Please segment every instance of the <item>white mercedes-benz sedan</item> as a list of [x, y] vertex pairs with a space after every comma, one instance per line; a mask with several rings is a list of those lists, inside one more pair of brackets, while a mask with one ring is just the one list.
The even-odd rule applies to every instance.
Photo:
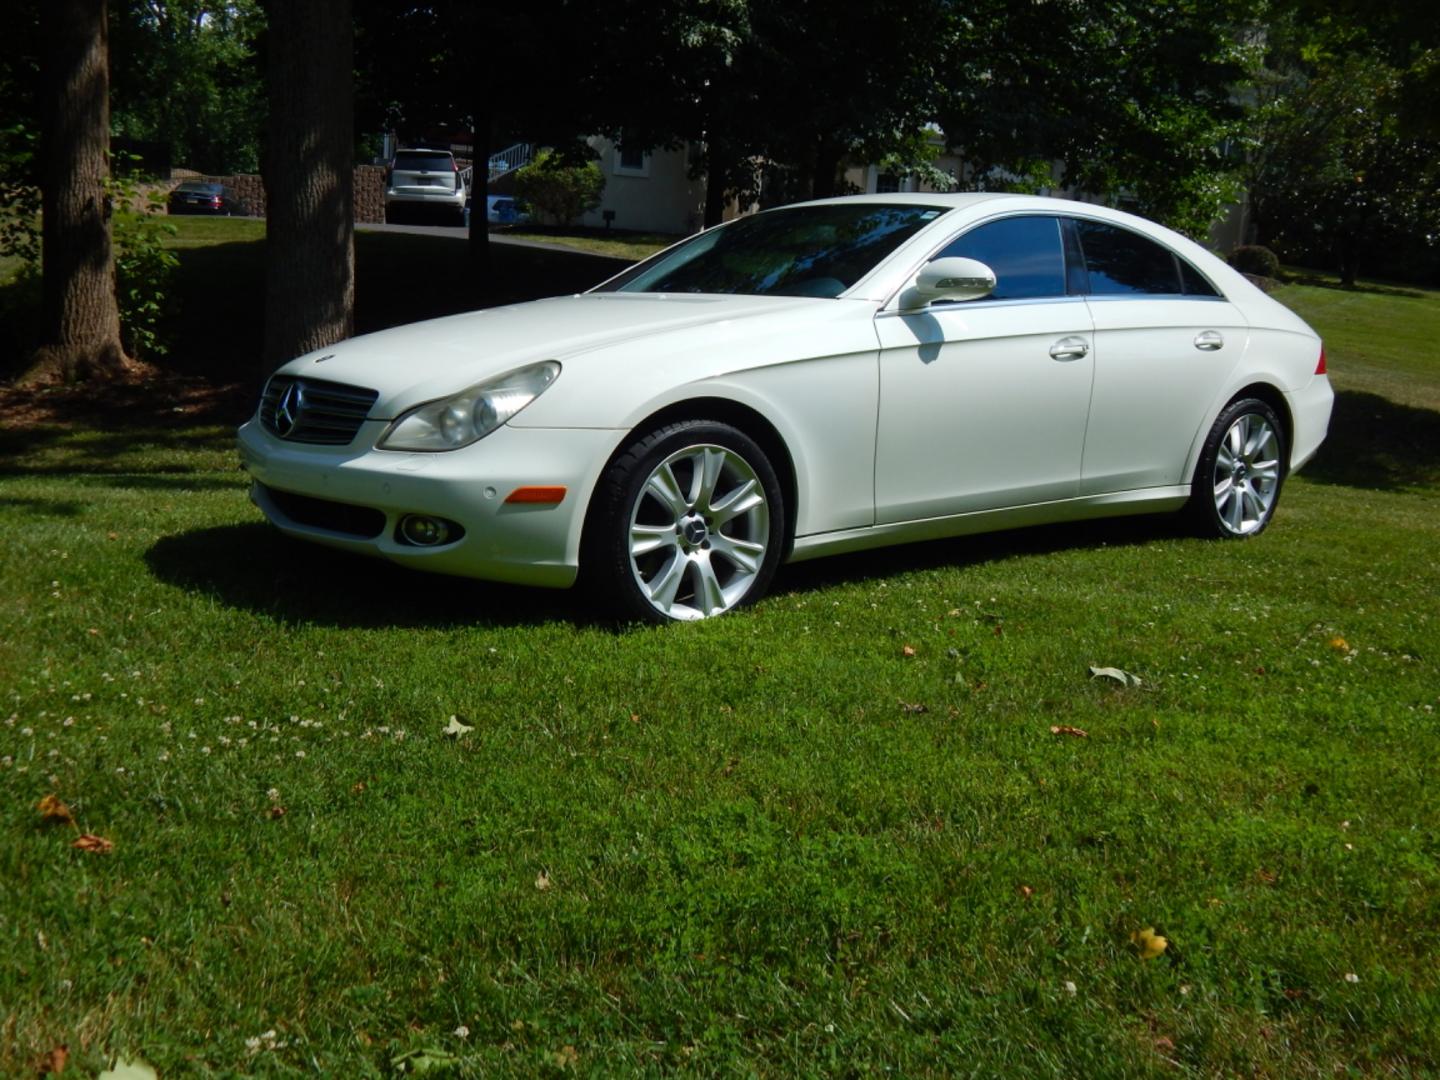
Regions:
[[359, 337], [288, 362], [268, 380], [256, 415], [238, 431], [256, 505], [284, 533], [425, 570], [556, 588], [587, 579], [620, 615], [662, 621], [712, 617], [762, 596], [779, 563], [909, 541], [1106, 515], [1185, 510], [1200, 531], [1219, 538], [1252, 538], [1272, 520], [1285, 476], [1314, 455], [1326, 432], [1333, 400], [1320, 339], [1302, 320], [1196, 244], [1149, 221], [1086, 203], [1002, 194], [848, 196], [765, 211], [695, 235], [585, 293], [448, 317]]

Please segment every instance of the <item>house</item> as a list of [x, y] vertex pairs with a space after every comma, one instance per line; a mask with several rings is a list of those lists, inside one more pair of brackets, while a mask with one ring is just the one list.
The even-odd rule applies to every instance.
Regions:
[[[691, 177], [693, 144], [674, 150], [627, 150], [608, 139], [596, 135], [586, 141], [595, 150], [606, 185], [599, 208], [582, 217], [583, 225], [686, 236], [699, 230], [704, 222], [705, 180]], [[935, 128], [932, 139], [937, 152], [928, 169], [920, 172], [891, 171], [881, 164], [849, 163], [844, 170], [839, 190], [860, 193], [955, 191], [969, 178], [963, 157], [945, 147], [942, 134]], [[1227, 208], [1224, 217], [1212, 228], [1208, 243], [1221, 252], [1230, 250], [1243, 234], [1247, 207], [1245, 201]], [[1037, 192], [1049, 196], [1091, 201], [1089, 197], [1063, 186], [1059, 180], [1061, 165], [1055, 163], [1055, 186]], [[751, 211], [756, 207], [731, 203], [725, 211], [725, 221]]]
[[660, 149], [643, 151], [626, 149], [606, 138], [595, 136], [586, 141], [596, 152], [606, 183], [600, 207], [581, 218], [584, 225], [647, 232], [688, 235], [702, 228], [704, 219], [705, 181], [690, 177], [691, 151], [689, 145], [674, 150]]

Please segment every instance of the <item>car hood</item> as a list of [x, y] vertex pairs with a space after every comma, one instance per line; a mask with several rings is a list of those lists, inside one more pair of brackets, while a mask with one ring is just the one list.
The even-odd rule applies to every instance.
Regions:
[[281, 373], [371, 388], [379, 395], [370, 412], [371, 419], [392, 419], [417, 404], [453, 393], [504, 372], [545, 360], [584, 364], [584, 358], [619, 343], [631, 343], [704, 325], [712, 328], [716, 336], [733, 339], [740, 323], [769, 318], [791, 319], [798, 308], [819, 312], [835, 301], [757, 296], [717, 296], [593, 293], [482, 310], [385, 330], [344, 341], [295, 359], [281, 368]]

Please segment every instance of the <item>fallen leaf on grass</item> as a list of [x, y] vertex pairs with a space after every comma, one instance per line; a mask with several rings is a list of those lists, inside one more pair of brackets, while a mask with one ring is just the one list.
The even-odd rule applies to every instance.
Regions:
[[36, 805], [36, 808], [46, 823], [68, 824], [73, 822], [73, 816], [69, 807], [53, 793], [43, 796]]
[[1018, 886], [1018, 891], [1021, 897], [1028, 900], [1034, 893], [1034, 889], [1028, 885], [1022, 884]]
[[1154, 1039], [1153, 1044], [1156, 1051], [1165, 1054], [1172, 1053], [1175, 1049], [1175, 1045], [1172, 1039], [1167, 1036], [1162, 1035]]
[[551, 880], [547, 872], [542, 870], [537, 876], [534, 883], [537, 890], [545, 891], [551, 888]]
[[98, 854], [107, 854], [113, 851], [113, 842], [108, 839], [92, 834], [84, 834], [72, 843], [72, 847], [88, 852]]
[[459, 720], [458, 716], [452, 715], [447, 726], [443, 729], [443, 734], [452, 738], [469, 733], [474, 730], [473, 726], [464, 724]]
[[916, 654], [916, 649], [912, 646], [907, 644], [902, 647], [902, 655], [905, 657], [914, 657]]
[[1052, 725], [1050, 728], [1051, 733], [1055, 735], [1063, 735], [1081, 738], [1088, 738], [1088, 733], [1086, 730], [1067, 725]]
[[139, 1061], [133, 1062], [117, 1060], [109, 1070], [103, 1071], [98, 1075], [97, 1080], [158, 1080], [156, 1071], [149, 1065]]
[[283, 817], [287, 812], [286, 808], [282, 805], [277, 804], [270, 807], [267, 813], [272, 820], [277, 820]]
[[928, 706], [923, 703], [908, 703], [901, 701], [900, 705], [902, 712], [910, 714], [923, 714], [929, 711]]
[[551, 1064], [556, 1068], [561, 1070], [577, 1068], [579, 1057], [578, 1053], [573, 1045], [566, 1045], [550, 1055]]
[[1349, 651], [1349, 644], [1342, 636], [1335, 636], [1328, 643], [1331, 648], [1342, 652]]
[[1090, 666], [1088, 670], [1092, 678], [1107, 678], [1118, 682], [1123, 686], [1140, 686], [1142, 681], [1138, 676], [1114, 667], [1104, 667]]
[[429, 1073], [439, 1073], [451, 1070], [460, 1064], [460, 1058], [444, 1050], [435, 1048], [423, 1048], [409, 1051], [392, 1058], [391, 1065], [397, 1072], [407, 1075], [423, 1075]]
[[1147, 960], [1157, 958], [1168, 948], [1168, 940], [1164, 937], [1155, 933], [1153, 928], [1148, 927], [1132, 933], [1131, 939], [1139, 951], [1140, 959]]
[[63, 1072], [68, 1062], [69, 1053], [67, 1045], [61, 1045], [56, 1047], [42, 1057], [37, 1070], [41, 1076], [54, 1075], [58, 1076]]

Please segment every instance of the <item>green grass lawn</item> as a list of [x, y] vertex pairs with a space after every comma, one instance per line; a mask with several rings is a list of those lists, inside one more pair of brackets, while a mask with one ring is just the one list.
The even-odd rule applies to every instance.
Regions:
[[638, 261], [676, 243], [684, 237], [676, 235], [574, 227], [565, 228], [519, 225], [504, 228], [497, 235], [504, 237], [553, 244], [579, 251]]
[[[1273, 528], [1251, 543], [1198, 542], [1159, 517], [1032, 530], [808, 563], [787, 570], [757, 607], [698, 625], [616, 629], [571, 596], [429, 577], [283, 540], [249, 506], [227, 426], [116, 408], [100, 430], [52, 424], [0, 432], [0, 1003], [0, 1076], [34, 1075], [41, 1055], [66, 1044], [74, 1075], [92, 1075], [118, 1055], [145, 1059], [164, 1075], [394, 1075], [397, 1055], [428, 1048], [455, 1056], [449, 1075], [692, 1073], [1075, 1077], [1428, 1075], [1440, 1058], [1440, 672], [1440, 298], [1291, 286], [1280, 292], [1324, 333], [1339, 397], [1331, 442], [1287, 488]], [[363, 287], [423, 263], [424, 251], [400, 241]], [[1136, 687], [1089, 677], [1091, 664], [1138, 674]], [[1150, 928], [1169, 946], [1147, 960], [1132, 937]], [[46, 821], [36, 804], [54, 793], [74, 821]], [[72, 846], [82, 832], [114, 843], [105, 855]], [[240, 237], [221, 266], [259, 257]]]

